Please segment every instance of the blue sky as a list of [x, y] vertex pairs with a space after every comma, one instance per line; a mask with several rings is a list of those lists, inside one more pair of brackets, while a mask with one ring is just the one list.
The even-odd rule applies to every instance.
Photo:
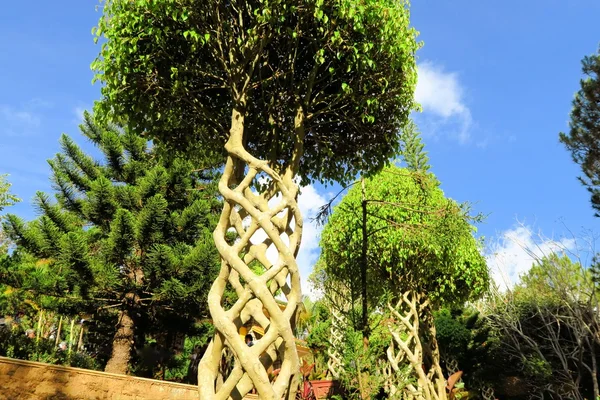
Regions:
[[[423, 104], [423, 112], [416, 117], [422, 132], [434, 171], [440, 179], [446, 194], [458, 200], [475, 202], [475, 210], [489, 215], [486, 222], [479, 226], [479, 233], [487, 237], [492, 252], [504, 254], [505, 267], [513, 278], [531, 263], [514, 243], [515, 239], [529, 245], [548, 245], [548, 240], [534, 237], [538, 230], [566, 246], [572, 243], [560, 237], [567, 232], [565, 226], [578, 233], [585, 229], [598, 230], [599, 220], [593, 217], [587, 193], [576, 180], [579, 170], [557, 139], [558, 132], [567, 129], [571, 98], [578, 87], [581, 57], [596, 51], [600, 42], [600, 3], [595, 0], [464, 1], [422, 0], [412, 4], [412, 21], [425, 45], [418, 54], [420, 80], [416, 98]], [[47, 159], [58, 151], [58, 138], [63, 131], [77, 138], [77, 124], [82, 110], [90, 107], [99, 94], [99, 87], [91, 84], [92, 75], [89, 65], [99, 50], [90, 32], [99, 17], [94, 0], [63, 0], [59, 4], [34, 0], [27, 2], [8, 2], [0, 13], [0, 173], [9, 173], [14, 192], [26, 200], [11, 211], [29, 219], [35, 214], [29, 201], [36, 190], [49, 190]], [[301, 258], [302, 269], [307, 273], [318, 252], [318, 228], [309, 225]], [[305, 189], [303, 209], [310, 215], [328, 195], [320, 186]]]

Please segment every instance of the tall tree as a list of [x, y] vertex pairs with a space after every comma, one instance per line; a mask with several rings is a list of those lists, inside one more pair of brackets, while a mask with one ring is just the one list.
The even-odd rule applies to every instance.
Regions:
[[587, 56], [582, 60], [582, 69], [585, 76], [580, 82], [581, 87], [575, 96], [571, 113], [570, 130], [568, 134], [561, 132], [559, 136], [561, 141], [571, 153], [574, 162], [580, 165], [584, 176], [578, 178], [591, 194], [591, 203], [596, 212], [595, 216], [600, 216], [600, 168], [600, 48], [598, 54]]
[[60, 137], [62, 150], [50, 163], [57, 202], [53, 203], [47, 194], [38, 191], [35, 202], [41, 216], [28, 224], [10, 214], [4, 227], [20, 248], [45, 261], [45, 268], [35, 271], [41, 278], [37, 280], [24, 276], [20, 284], [21, 288], [53, 296], [67, 302], [71, 299], [87, 309], [118, 309], [118, 323], [112, 344], [112, 354], [106, 366], [106, 372], [127, 373], [134, 343], [141, 347], [144, 334], [157, 333], [167, 325], [171, 329], [192, 324], [195, 318], [207, 317], [207, 291], [218, 270], [218, 255], [209, 234], [216, 224], [220, 204], [216, 195], [216, 184], [209, 171], [195, 171], [189, 161], [176, 157], [166, 160], [158, 156], [147, 140], [129, 130], [111, 126], [100, 126], [92, 122], [92, 117], [85, 112], [85, 120], [81, 127], [82, 133], [101, 151], [104, 161], [97, 161], [87, 154], [67, 135]]
[[[231, 2], [190, 0], [163, 2], [106, 0], [97, 33], [106, 39], [93, 67], [102, 83], [103, 100], [96, 105], [108, 115], [126, 117], [136, 130], [146, 132], [154, 139], [186, 151], [220, 155], [225, 165], [219, 188], [225, 203], [214, 237], [222, 259], [222, 269], [209, 294], [210, 310], [217, 332], [199, 367], [199, 384], [202, 399], [241, 397], [255, 386], [261, 399], [294, 398], [299, 367], [293, 334], [293, 322], [301, 297], [300, 279], [296, 260], [302, 233], [302, 219], [297, 202], [299, 182], [349, 180], [360, 170], [379, 170], [398, 149], [398, 131], [412, 110], [416, 77], [414, 53], [418, 47], [415, 30], [411, 28], [407, 1], [310, 0], [236, 0]], [[237, 326], [253, 316], [268, 333], [249, 349], [238, 335]], [[237, 356], [233, 372], [222, 385], [215, 386], [221, 354], [226, 346]], [[240, 300], [230, 309], [223, 308], [222, 297], [227, 284], [235, 289]], [[278, 376], [271, 385], [266, 371], [276, 359], [284, 361]], [[288, 303], [282, 311], [272, 295], [282, 289]], [[280, 255], [274, 265], [264, 254], [271, 243]], [[258, 276], [247, 266], [256, 259], [267, 272]], [[250, 239], [260, 228], [269, 236], [261, 243], [252, 243]], [[230, 244], [223, 239], [231, 227], [236, 231], [239, 239]], [[269, 318], [264, 318], [263, 307], [268, 310]]]
[[[445, 380], [440, 369], [432, 315], [433, 310], [443, 304], [458, 304], [481, 296], [487, 288], [488, 273], [485, 261], [480, 252], [480, 245], [473, 235], [473, 228], [464, 207], [445, 197], [436, 178], [430, 173], [388, 166], [378, 174], [363, 180], [364, 186], [355, 185], [335, 208], [322, 234], [321, 245], [326, 278], [343, 282], [348, 289], [350, 303], [355, 305], [359, 298], [362, 310], [367, 303], [370, 310], [383, 308], [388, 310], [394, 323], [389, 326], [392, 341], [387, 362], [392, 368], [387, 386], [391, 397], [401, 395], [393, 391], [407, 378], [399, 360], [408, 360], [411, 375], [417, 383], [417, 388], [411, 384], [404, 386], [405, 396], [414, 396], [420, 392], [423, 399], [445, 398]], [[366, 252], [367, 283], [361, 277]], [[363, 316], [360, 328], [365, 329]]]

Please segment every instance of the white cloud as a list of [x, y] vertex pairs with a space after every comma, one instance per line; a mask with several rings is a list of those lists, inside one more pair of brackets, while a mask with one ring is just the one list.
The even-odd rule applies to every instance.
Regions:
[[83, 118], [83, 114], [85, 110], [85, 108], [83, 107], [75, 107], [74, 112], [74, 113], [78, 120], [82, 120]]
[[494, 281], [502, 291], [512, 287], [518, 282], [520, 277], [530, 269], [536, 260], [540, 258], [556, 252], [575, 250], [576, 244], [575, 239], [563, 238], [556, 240], [543, 237], [539, 234], [534, 233], [530, 227], [523, 225], [518, 226], [518, 227], [505, 231], [494, 244], [491, 245], [486, 256], [487, 262]]
[[78, 106], [73, 109], [73, 114], [75, 118], [73, 122], [79, 125], [83, 122], [84, 117], [83, 116], [84, 112], [89, 110], [91, 109], [85, 106]]
[[0, 133], [4, 136], [27, 136], [35, 133], [41, 124], [40, 117], [34, 112], [28, 108], [18, 108], [4, 104], [0, 104]]
[[303, 294], [312, 295], [312, 288], [308, 283], [308, 278], [319, 256], [320, 250], [319, 244], [322, 227], [312, 220], [316, 215], [320, 208], [328, 201], [320, 195], [312, 185], [303, 188], [298, 200], [304, 223], [302, 241], [299, 254], [298, 253], [297, 261], [302, 278]]
[[443, 67], [435, 65], [431, 62], [424, 62], [418, 65], [418, 81], [415, 93], [415, 98], [417, 102], [421, 104], [424, 113], [429, 115], [435, 119], [433, 125], [448, 124], [458, 124], [458, 130], [457, 134], [458, 140], [462, 143], [467, 142], [470, 136], [470, 129], [473, 122], [470, 109], [466, 105], [463, 98], [464, 90], [460, 82], [456, 73], [444, 71]]

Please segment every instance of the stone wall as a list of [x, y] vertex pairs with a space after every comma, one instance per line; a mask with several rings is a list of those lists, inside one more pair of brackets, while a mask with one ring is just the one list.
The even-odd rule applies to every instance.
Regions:
[[[96, 371], [0, 357], [0, 400], [163, 400], [199, 400], [198, 390], [196, 386], [108, 373]], [[257, 400], [257, 395], [247, 395], [245, 400]]]
[[0, 357], [0, 399], [15, 400], [19, 399], [44, 400], [156, 400], [164, 399], [185, 400], [198, 400], [198, 392], [196, 386], [154, 380], [100, 372], [82, 369], [65, 367]]

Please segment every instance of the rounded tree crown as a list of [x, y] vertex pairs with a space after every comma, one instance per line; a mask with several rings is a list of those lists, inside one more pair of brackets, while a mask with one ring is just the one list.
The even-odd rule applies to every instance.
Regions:
[[227, 139], [234, 107], [244, 115], [244, 144], [252, 154], [284, 169], [291, 162], [296, 143], [300, 137], [303, 143], [299, 172], [304, 181], [344, 181], [360, 170], [379, 169], [397, 152], [398, 132], [414, 106], [413, 95], [416, 82], [415, 52], [419, 46], [416, 40], [417, 31], [410, 27], [408, 2], [393, 0], [301, 0], [237, 0], [231, 1], [201, 0], [140, 1], [106, 0], [103, 15], [96, 30], [97, 35], [106, 39], [99, 56], [92, 66], [102, 84], [102, 99], [97, 105], [98, 114], [126, 120], [137, 129], [148, 133], [153, 138], [187, 152], [201, 152], [205, 155], [221, 155]]
[[[474, 230], [464, 209], [454, 201], [445, 197], [434, 176], [392, 166], [365, 180], [365, 199], [367, 206], [368, 268], [372, 286], [377, 294], [386, 289], [397, 291], [414, 290], [428, 295], [430, 299], [444, 303], [462, 302], [482, 295], [488, 284], [488, 270], [478, 242], [473, 235]], [[363, 198], [361, 185], [355, 185], [335, 208], [321, 236], [322, 260], [333, 275], [351, 276], [357, 273], [360, 263], [362, 239], [362, 218], [361, 209]]]

